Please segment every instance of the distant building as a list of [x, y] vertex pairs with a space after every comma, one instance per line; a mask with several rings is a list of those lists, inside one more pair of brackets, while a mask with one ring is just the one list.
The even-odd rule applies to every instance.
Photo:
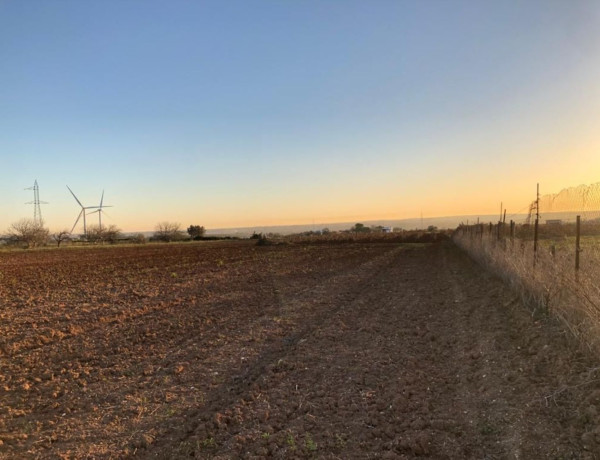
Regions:
[[392, 228], [390, 227], [382, 227], [382, 232], [385, 233], [392, 233]]
[[546, 219], [546, 224], [549, 225], [562, 225], [562, 223], [563, 223], [561, 219], [548, 219], [547, 221]]

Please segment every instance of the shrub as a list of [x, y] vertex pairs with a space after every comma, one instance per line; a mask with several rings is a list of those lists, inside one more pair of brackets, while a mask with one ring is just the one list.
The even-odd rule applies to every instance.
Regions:
[[147, 241], [146, 236], [142, 233], [138, 233], [134, 235], [131, 238], [133, 242], [139, 244], [145, 244]]

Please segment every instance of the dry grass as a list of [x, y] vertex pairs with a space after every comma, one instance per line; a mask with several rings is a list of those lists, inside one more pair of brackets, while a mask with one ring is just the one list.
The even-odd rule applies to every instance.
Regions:
[[376, 243], [380, 242], [387, 243], [391, 242], [406, 243], [431, 243], [441, 241], [448, 238], [449, 232], [442, 231], [436, 232], [417, 231], [409, 231], [389, 233], [371, 232], [362, 233], [346, 232], [333, 232], [325, 234], [316, 234], [308, 235], [304, 234], [281, 237], [281, 241], [292, 243], [347, 243], [351, 242], [358, 243]]
[[575, 337], [592, 350], [600, 352], [600, 288], [598, 284], [600, 280], [600, 247], [591, 243], [581, 254], [580, 270], [576, 273], [575, 268], [575, 244], [567, 239], [561, 242], [542, 241], [539, 245], [537, 255], [534, 263], [533, 241], [518, 239], [508, 239], [498, 240], [495, 233], [481, 235], [459, 230], [452, 236], [456, 244], [463, 249], [476, 261], [489, 268], [508, 283], [515, 292], [519, 294], [524, 302], [532, 308], [533, 314], [548, 313], [558, 317]]

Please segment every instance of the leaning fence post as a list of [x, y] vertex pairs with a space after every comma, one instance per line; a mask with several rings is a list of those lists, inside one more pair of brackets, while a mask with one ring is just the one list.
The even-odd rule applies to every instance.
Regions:
[[580, 254], [581, 250], [580, 245], [580, 237], [581, 221], [580, 216], [579, 214], [576, 218], [576, 230], [575, 253], [575, 269], [576, 279], [578, 276], [580, 265]]

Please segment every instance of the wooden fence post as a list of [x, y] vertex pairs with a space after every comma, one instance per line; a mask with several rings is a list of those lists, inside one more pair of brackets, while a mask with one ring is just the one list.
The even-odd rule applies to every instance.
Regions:
[[535, 267], [537, 259], [538, 239], [538, 234], [539, 220], [540, 219], [536, 218], [534, 226], [534, 259], [533, 263], [534, 267]]
[[515, 229], [515, 223], [512, 219], [510, 222], [510, 236], [511, 244], [514, 243]]
[[576, 239], [575, 244], [576, 248], [575, 259], [575, 263], [576, 279], [578, 276], [580, 265], [580, 254], [581, 250], [580, 245], [580, 237], [581, 221], [580, 216], [579, 214], [576, 218]]

